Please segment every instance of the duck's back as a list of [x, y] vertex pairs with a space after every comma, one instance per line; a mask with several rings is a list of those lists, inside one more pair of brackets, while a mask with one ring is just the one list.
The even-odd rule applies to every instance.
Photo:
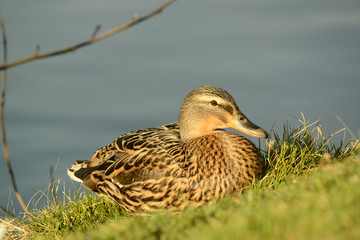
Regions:
[[178, 125], [175, 123], [158, 127], [139, 130], [127, 133], [121, 136], [106, 146], [97, 150], [93, 155], [90, 161], [78, 161], [68, 170], [68, 174], [72, 179], [83, 183], [85, 186], [94, 191], [98, 190], [96, 186], [97, 183], [106, 179], [113, 179], [114, 182], [121, 184], [128, 184], [140, 181], [145, 181], [151, 179], [159, 179], [165, 175], [164, 167], [165, 169], [174, 159], [179, 158], [180, 141]]

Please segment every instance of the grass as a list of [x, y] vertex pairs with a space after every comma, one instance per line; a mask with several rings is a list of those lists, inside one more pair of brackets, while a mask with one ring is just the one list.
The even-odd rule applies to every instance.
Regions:
[[64, 201], [60, 202], [53, 198], [46, 200], [48, 206], [34, 207], [31, 217], [25, 219], [9, 217], [3, 220], [7, 229], [7, 239], [33, 238], [38, 239], [194, 239], [354, 239], [360, 239], [360, 187], [360, 158], [358, 154], [359, 140], [353, 140], [345, 144], [343, 140], [337, 145], [331, 142], [331, 136], [325, 137], [318, 121], [310, 125], [302, 119], [299, 126], [295, 128], [285, 125], [281, 136], [274, 132], [270, 150], [264, 152], [266, 163], [266, 174], [262, 179], [251, 186], [245, 192], [234, 197], [220, 200], [210, 205], [198, 208], [189, 208], [181, 213], [156, 214], [149, 216], [129, 216], [112, 203], [91, 193], [70, 192], [64, 195]]

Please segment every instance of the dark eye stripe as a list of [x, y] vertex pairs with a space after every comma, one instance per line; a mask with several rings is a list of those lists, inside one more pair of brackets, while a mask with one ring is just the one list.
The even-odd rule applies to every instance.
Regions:
[[231, 105], [227, 105], [219, 104], [217, 105], [222, 108], [230, 114], [233, 115], [234, 111], [233, 107]]

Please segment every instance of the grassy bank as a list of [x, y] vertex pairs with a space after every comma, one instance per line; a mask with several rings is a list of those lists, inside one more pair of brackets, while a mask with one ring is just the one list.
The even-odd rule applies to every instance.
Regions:
[[224, 199], [205, 207], [187, 209], [181, 213], [168, 213], [149, 216], [128, 216], [112, 203], [91, 194], [80, 195], [75, 192], [66, 194], [66, 201], [62, 202], [51, 200], [48, 207], [40, 207], [33, 209], [33, 216], [26, 220], [5, 218], [9, 238], [91, 239], [250, 239], [360, 239], [360, 167], [360, 159], [358, 155], [358, 141], [335, 144], [331, 143], [331, 137], [325, 138], [318, 123], [309, 125], [303, 120], [298, 128], [285, 126], [281, 136], [273, 132], [272, 149], [264, 152], [267, 170], [262, 180], [255, 183], [242, 194], [228, 199]]

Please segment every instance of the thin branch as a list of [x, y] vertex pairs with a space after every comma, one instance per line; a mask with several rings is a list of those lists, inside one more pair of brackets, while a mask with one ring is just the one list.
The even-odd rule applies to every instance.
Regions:
[[97, 34], [101, 27], [101, 25], [97, 25], [95, 29], [94, 30], [93, 35], [92, 33], [92, 38], [95, 38]]
[[[29, 214], [29, 212], [18, 190], [16, 183], [14, 174], [10, 160], [7, 144], [5, 127], [4, 118], [5, 96], [6, 92], [6, 70], [3, 70], [2, 79], [2, 84], [1, 103], [0, 116], [2, 135], [3, 145], [4, 149], [4, 153], [8, 168], [9, 171], [16, 196], [21, 206], [26, 213]], [[3, 60], [5, 66], [7, 62], [7, 41], [5, 27], [2, 16], [1, 9], [0, 12], [0, 23], [3, 40]]]
[[36, 50], [36, 53], [32, 56], [13, 62], [8, 64], [4, 63], [4, 65], [0, 66], [0, 71], [8, 69], [12, 67], [32, 61], [50, 57], [71, 52], [73, 52], [78, 49], [84, 47], [101, 40], [109, 37], [117, 33], [125, 30], [129, 28], [162, 12], [162, 10], [177, 0], [169, 0], [163, 4], [155, 10], [143, 16], [138, 18], [134, 18], [129, 22], [123, 25], [116, 28], [110, 30], [100, 35], [96, 36], [97, 29], [92, 35], [91, 39], [74, 45], [63, 49], [43, 54], [38, 54], [38, 50]]
[[36, 50], [34, 55], [37, 56], [40, 50], [40, 47], [38, 43], [36, 46]]

